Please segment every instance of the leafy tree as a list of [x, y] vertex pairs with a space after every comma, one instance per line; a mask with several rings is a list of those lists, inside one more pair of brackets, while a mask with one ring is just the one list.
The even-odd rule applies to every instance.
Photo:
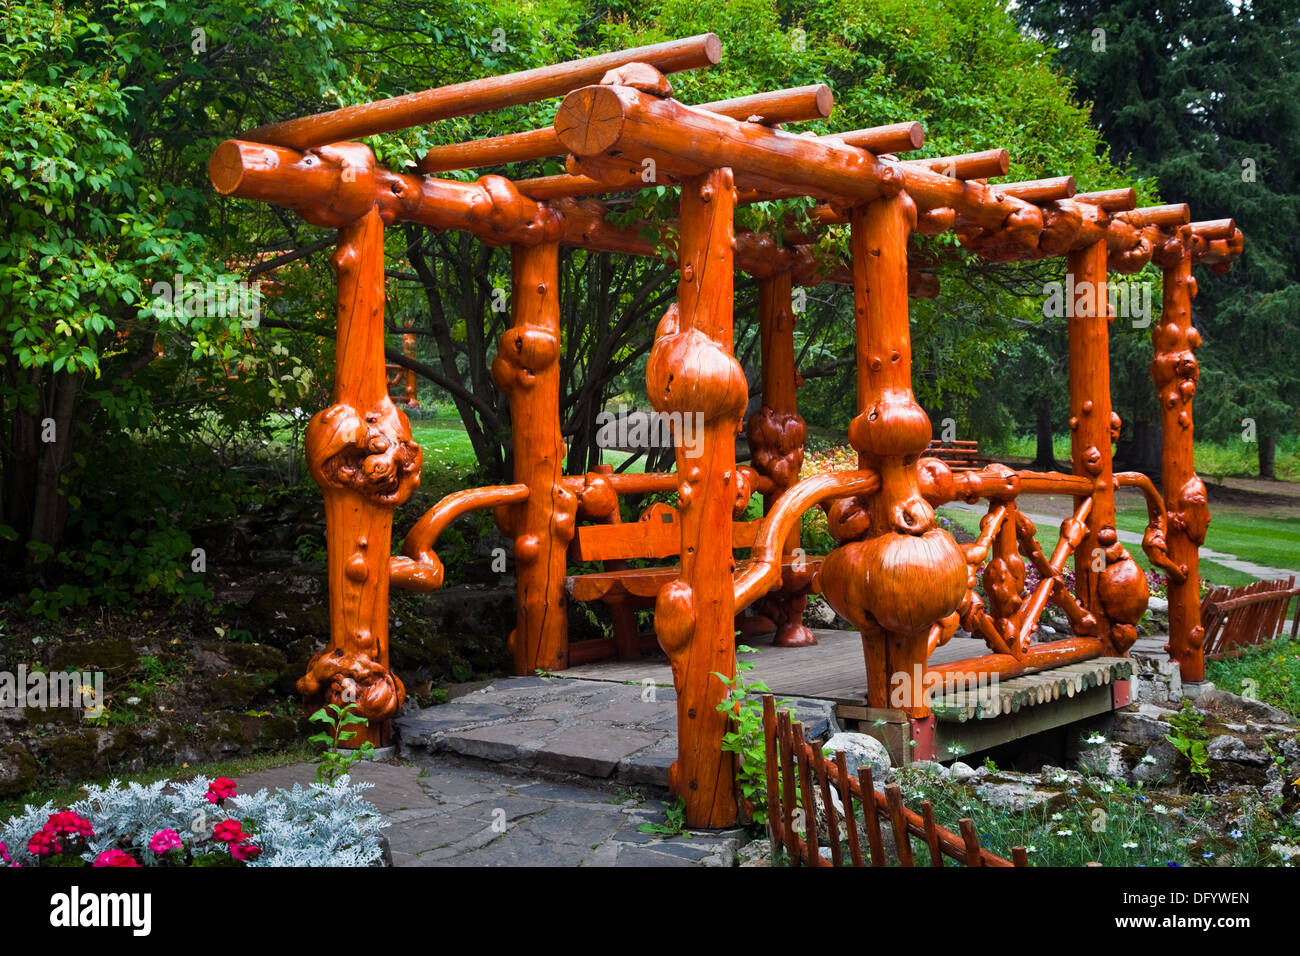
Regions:
[[[1293, 0], [1178, 0], [1169, 3], [1144, 0], [1023, 0], [1016, 9], [1025, 24], [1058, 50], [1057, 58], [1087, 100], [1112, 152], [1158, 182], [1162, 195], [1189, 202], [1199, 220], [1233, 216], [1248, 240], [1242, 257], [1225, 277], [1202, 276], [1192, 318], [1204, 336], [1201, 385], [1197, 397], [1197, 431], [1211, 438], [1241, 438], [1244, 418], [1257, 423], [1259, 475], [1272, 478], [1276, 436], [1292, 432], [1299, 423], [1294, 395], [1300, 383], [1300, 242], [1293, 225], [1300, 212], [1300, 63], [1300, 4]], [[1122, 343], [1116, 351], [1123, 367], [1115, 382], [1119, 399], [1153, 442], [1158, 436], [1158, 417], [1141, 369], [1150, 353]]]
[[[159, 398], [168, 394], [142, 386], [142, 376], [162, 353], [211, 384], [249, 346], [241, 339], [244, 316], [235, 308], [188, 309], [183, 297], [167, 300], [157, 282], [201, 283], [203, 288], [222, 288], [240, 278], [233, 249], [246, 249], [249, 223], [222, 220], [205, 177], [206, 158], [219, 139], [277, 105], [319, 103], [326, 95], [360, 97], [364, 87], [347, 64], [334, 59], [332, 37], [347, 3], [330, 1], [305, 8], [289, 0], [166, 3], [161, 0], [64, 4], [45, 0], [7, 2], [0, 53], [0, 107], [7, 132], [0, 147], [0, 317], [6, 334], [0, 348], [1, 469], [0, 532], [7, 542], [6, 562], [33, 571], [61, 545], [70, 512], [77, 511], [90, 456], [107, 436], [143, 439], [154, 427]], [[286, 391], [278, 374], [271, 390]]]

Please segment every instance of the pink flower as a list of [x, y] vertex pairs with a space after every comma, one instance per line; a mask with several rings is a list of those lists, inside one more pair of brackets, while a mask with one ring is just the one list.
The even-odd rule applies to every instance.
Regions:
[[236, 861], [245, 862], [255, 859], [262, 854], [261, 848], [251, 843], [246, 842], [233, 842], [228, 845], [232, 856]]
[[96, 858], [92, 865], [94, 867], [140, 867], [140, 864], [129, 854], [119, 849], [111, 849], [103, 852]]
[[4, 843], [0, 840], [0, 859], [7, 865], [13, 863]]
[[234, 843], [243, 839], [245, 835], [242, 830], [242, 825], [239, 820], [229, 819], [216, 824], [214, 828], [214, 836], [217, 840], [228, 843]]
[[65, 835], [77, 837], [89, 837], [93, 835], [93, 830], [89, 822], [72, 811], [65, 811], [52, 814], [45, 825], [45, 829], [54, 835]]
[[149, 846], [152, 851], [160, 855], [164, 854], [171, 850], [180, 848], [182, 844], [181, 838], [175, 830], [169, 829], [163, 829], [154, 834], [150, 841]]
[[56, 834], [48, 829], [44, 828], [32, 836], [28, 843], [27, 848], [29, 852], [39, 857], [56, 855], [62, 852], [62, 845], [58, 842]]
[[208, 789], [207, 800], [213, 803], [219, 803], [225, 799], [234, 796], [236, 792], [236, 782], [228, 778], [220, 777], [211, 783]]

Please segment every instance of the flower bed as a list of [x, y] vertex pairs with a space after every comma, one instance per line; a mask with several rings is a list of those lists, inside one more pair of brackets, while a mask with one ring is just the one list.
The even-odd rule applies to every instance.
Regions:
[[379, 866], [383, 854], [379, 830], [389, 825], [361, 794], [373, 784], [352, 784], [345, 774], [330, 784], [295, 785], [292, 790], [238, 795], [235, 780], [200, 777], [184, 782], [161, 781], [151, 785], [113, 781], [106, 787], [87, 787], [87, 796], [59, 812], [49, 802], [41, 807], [27, 806], [22, 813], [0, 823], [0, 864], [5, 866], [120, 867], [166, 866]]

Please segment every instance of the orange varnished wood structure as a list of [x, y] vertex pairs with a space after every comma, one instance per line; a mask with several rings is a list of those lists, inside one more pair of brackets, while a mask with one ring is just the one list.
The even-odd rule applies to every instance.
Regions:
[[[312, 419], [306, 454], [327, 505], [331, 637], [298, 686], [311, 699], [356, 703], [376, 744], [385, 742], [405, 692], [387, 665], [387, 587], [429, 591], [445, 583], [435, 544], [442, 528], [468, 510], [489, 508], [513, 543], [519, 600], [510, 646], [516, 673], [561, 669], [599, 654], [638, 655], [633, 608], [653, 606], [657, 643], [670, 658], [678, 705], [678, 756], [669, 776], [691, 826], [723, 827], [737, 819], [733, 756], [720, 748], [729, 718], [718, 709], [735, 668], [736, 625], [759, 620], [789, 646], [815, 642], [799, 620], [808, 591], [818, 591], [861, 631], [870, 705], [886, 707], [898, 675], [1016, 675], [1128, 649], [1147, 601], [1147, 582], [1113, 528], [1115, 489], [1136, 487], [1148, 500], [1147, 557], [1170, 575], [1170, 653], [1191, 681], [1203, 676], [1196, 553], [1209, 520], [1204, 487], [1193, 472], [1191, 407], [1197, 378], [1193, 264], [1227, 270], [1244, 243], [1231, 219], [1194, 223], [1185, 204], [1136, 209], [1131, 188], [1080, 194], [1070, 176], [996, 184], [1009, 168], [1005, 149], [909, 161], [896, 155], [924, 146], [923, 130], [911, 121], [821, 136], [793, 134], [781, 126], [830, 115], [830, 90], [817, 85], [688, 107], [674, 98], [668, 74], [718, 63], [720, 43], [708, 34], [276, 123], [220, 144], [210, 159], [209, 174], [219, 193], [287, 206], [312, 224], [339, 229], [337, 368], [333, 404]], [[1034, 473], [992, 464], [957, 469], [928, 454], [932, 425], [912, 393], [908, 297], [937, 294], [935, 275], [909, 265], [909, 237], [949, 232], [967, 249], [991, 261], [1064, 257], [1080, 296], [1069, 317], [1072, 474]], [[397, 556], [390, 556], [393, 513], [419, 481], [421, 458], [404, 416], [388, 397], [384, 364], [383, 229], [401, 221], [463, 231], [512, 252], [512, 318], [491, 370], [511, 409], [514, 483], [450, 494], [414, 523]], [[659, 323], [647, 367], [647, 397], [656, 411], [700, 423], [699, 446], [679, 442], [671, 473], [566, 475], [559, 417], [561, 342], [558, 255], [560, 245], [629, 255], [664, 255], [678, 272], [677, 299]], [[797, 407], [792, 290], [826, 280], [852, 286], [855, 305], [857, 412], [848, 432], [860, 466], [853, 472], [800, 478], [806, 427]], [[1163, 490], [1140, 475], [1114, 473], [1110, 457], [1119, 426], [1109, 397], [1107, 273], [1137, 271], [1149, 261], [1164, 271], [1164, 312], [1153, 334], [1152, 372], [1164, 418]], [[553, 127], [434, 148], [414, 175], [382, 169], [367, 148], [350, 139], [561, 96]], [[848, 224], [851, 255], [828, 265], [811, 255], [816, 234], [761, 235], [734, 227], [736, 205], [798, 195], [814, 199], [810, 231]], [[735, 462], [749, 387], [733, 351], [733, 277], [737, 268], [759, 280], [763, 406], [747, 423], [753, 466]], [[677, 220], [616, 226], [597, 196], [659, 184], [680, 189]], [[567, 600], [604, 600], [618, 623], [614, 640], [569, 644]], [[1036, 493], [1072, 496], [1076, 506], [1047, 552], [1017, 500]], [[493, 167], [549, 156], [566, 156], [566, 174], [518, 181], [491, 173], [471, 182], [438, 178], [438, 172]], [[988, 502], [977, 542], [961, 545], [935, 523], [934, 507], [957, 500]], [[820, 505], [838, 546], [827, 556], [804, 557], [798, 546], [801, 515]], [[988, 643], [987, 656], [931, 667], [927, 659], [961, 627]], [[939, 848], [997, 865], [967, 841], [906, 816], [905, 827]], [[1062, 640], [1034, 641], [1047, 602], [1061, 607], [1075, 632]], [[677, 505], [656, 504], [636, 521], [622, 520], [620, 497], [675, 491]], [[933, 718], [919, 682], [904, 694], [902, 709], [914, 723]], [[738, 521], [754, 493], [764, 496], [761, 521]], [[637, 569], [628, 560], [667, 558], [679, 564]], [[603, 572], [569, 574], [581, 562], [603, 562]], [[1042, 582], [1026, 594], [1026, 563]], [[1078, 588], [1065, 585], [1072, 558]]]

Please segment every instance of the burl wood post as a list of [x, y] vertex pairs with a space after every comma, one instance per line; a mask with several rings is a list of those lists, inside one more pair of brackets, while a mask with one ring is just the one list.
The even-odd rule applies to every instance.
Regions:
[[[1080, 603], [1096, 617], [1096, 636], [1101, 638], [1108, 654], [1123, 656], [1136, 638], [1135, 623], [1146, 609], [1149, 593], [1145, 575], [1118, 540], [1116, 531], [1112, 443], [1118, 438], [1120, 422], [1111, 405], [1109, 351], [1109, 325], [1111, 317], [1107, 286], [1107, 245], [1102, 240], [1067, 255], [1067, 289], [1073, 289], [1067, 307], [1069, 354], [1069, 401], [1073, 473], [1096, 481], [1085, 537], [1074, 554], [1076, 593]], [[1084, 499], [1075, 498], [1076, 509]]]
[[557, 243], [545, 242], [533, 246], [512, 246], [512, 326], [502, 337], [493, 366], [494, 381], [510, 402], [515, 482], [530, 487], [527, 501], [498, 510], [498, 522], [504, 533], [513, 536], [517, 594], [517, 619], [508, 643], [516, 675], [529, 675], [539, 669], [558, 670], [568, 667], [567, 615], [564, 585], [567, 549], [576, 527], [577, 496], [560, 485], [566, 449], [560, 433], [560, 352], [561, 342]]
[[933, 436], [928, 415], [915, 401], [911, 386], [907, 283], [907, 240], [916, 220], [916, 207], [905, 192], [853, 208], [850, 221], [857, 352], [858, 413], [849, 426], [849, 440], [859, 453], [861, 467], [878, 471], [880, 490], [868, 499], [832, 508], [832, 530], [857, 538], [833, 550], [821, 568], [822, 590], [831, 605], [862, 632], [870, 706], [902, 708], [914, 719], [930, 714], [924, 681], [930, 629], [941, 619], [951, 624], [968, 587], [965, 556], [949, 533], [937, 527], [932, 507], [923, 499], [918, 486], [917, 462]]
[[675, 428], [691, 427], [702, 440], [688, 444], [678, 437], [676, 451], [681, 567], [680, 577], [661, 590], [655, 606], [655, 628], [660, 643], [670, 660], [677, 697], [678, 756], [669, 773], [670, 788], [685, 801], [685, 822], [692, 827], [721, 828], [735, 823], [734, 757], [720, 748], [730, 718], [717, 709], [729, 690], [718, 676], [735, 677], [735, 607], [731, 521], [743, 489], [735, 460], [735, 442], [749, 394], [744, 374], [732, 351], [732, 325], [735, 186], [730, 169], [720, 169], [686, 180], [681, 187], [681, 230], [677, 300], [660, 322], [647, 367], [647, 392], [654, 409], [672, 416]]
[[[749, 420], [748, 435], [754, 468], [772, 480], [774, 488], [764, 496], [764, 513], [769, 512], [778, 499], [798, 478], [802, 466], [807, 428], [797, 409], [797, 371], [795, 365], [794, 333], [795, 319], [792, 304], [793, 281], [790, 269], [775, 274], [758, 279], [762, 391], [762, 408]], [[808, 600], [801, 587], [806, 581], [786, 581], [783, 589], [772, 592], [759, 602], [758, 609], [770, 617], [776, 627], [775, 646], [804, 646], [818, 643], [812, 631], [802, 623], [802, 614]], [[800, 530], [795, 526], [785, 542], [784, 553], [790, 554], [800, 547]]]
[[1168, 580], [1170, 658], [1179, 663], [1183, 681], [1204, 681], [1203, 626], [1200, 619], [1199, 546], [1204, 542], [1210, 519], [1206, 489], [1194, 470], [1193, 401], [1200, 369], [1194, 353], [1202, 338], [1191, 322], [1191, 301], [1197, 291], [1187, 243], [1175, 241], [1157, 250], [1157, 264], [1162, 267], [1163, 297], [1161, 318], [1153, 331], [1154, 356], [1151, 367], [1162, 417], [1162, 475], [1163, 493], [1168, 511], [1167, 552], [1173, 562], [1188, 569], [1185, 581]]
[[308, 468], [323, 491], [326, 515], [331, 634], [326, 648], [314, 657], [298, 686], [312, 707], [325, 703], [349, 705], [369, 721], [368, 729], [343, 745], [356, 748], [367, 740], [380, 747], [390, 742], [390, 718], [399, 711], [406, 695], [401, 681], [388, 670], [389, 566], [393, 512], [419, 484], [422, 455], [411, 436], [409, 421], [389, 398], [384, 355], [384, 229], [378, 209], [374, 208], [340, 229], [338, 248], [331, 261], [337, 273], [338, 310], [334, 404], [311, 418], [305, 437]]

